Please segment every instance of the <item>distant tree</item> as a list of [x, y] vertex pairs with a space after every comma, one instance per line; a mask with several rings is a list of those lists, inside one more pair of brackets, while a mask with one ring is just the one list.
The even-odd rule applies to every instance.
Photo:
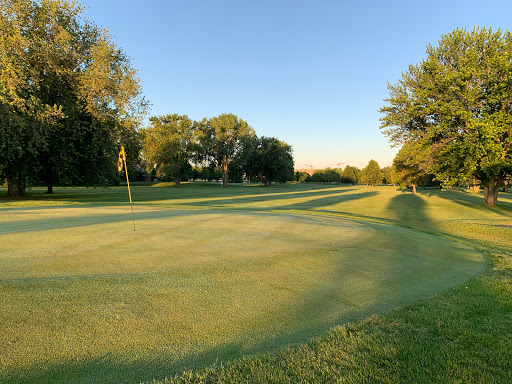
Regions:
[[201, 131], [200, 141], [201, 145], [203, 158], [213, 162], [220, 167], [222, 174], [223, 186], [227, 186], [228, 165], [243, 147], [244, 139], [254, 135], [254, 130], [243, 120], [232, 114], [222, 114], [217, 117], [208, 119], [204, 119], [200, 125]]
[[279, 182], [283, 183], [293, 179], [294, 164], [291, 146], [273, 137], [262, 137], [257, 139], [258, 143], [257, 147], [253, 150], [248, 158], [246, 168], [249, 174], [260, 177], [265, 186], [269, 186], [273, 182]]
[[391, 167], [387, 166], [388, 167], [384, 167], [381, 169], [382, 177], [382, 182], [384, 185], [391, 184], [392, 184]]
[[200, 173], [198, 168], [193, 166], [192, 171], [191, 177], [193, 181], [195, 181], [200, 178]]
[[427, 163], [422, 155], [421, 144], [416, 142], [410, 142], [402, 146], [402, 147], [393, 160], [393, 168], [398, 181], [403, 188], [408, 187], [412, 187], [413, 191], [413, 194], [416, 194], [416, 186], [422, 184], [426, 173]]
[[203, 180], [207, 180], [209, 182], [215, 180], [215, 181], [223, 179], [222, 178], [222, 173], [220, 169], [214, 165], [209, 165], [211, 166], [203, 167], [199, 168], [199, 178]]
[[349, 165], [347, 165], [343, 171], [341, 175], [341, 182], [347, 184], [353, 184], [353, 185], [357, 183], [357, 176], [354, 170], [354, 168]]
[[390, 177], [390, 181], [393, 186], [397, 185], [395, 184], [400, 184], [400, 175], [399, 173], [393, 165], [391, 168]]
[[334, 182], [339, 183], [340, 181], [340, 175], [336, 170], [329, 168], [325, 168], [323, 174], [323, 181], [329, 183]]
[[366, 184], [372, 184], [370, 185], [378, 184], [382, 182], [382, 174], [380, 168], [378, 164], [374, 159], [370, 160], [367, 166], [362, 170], [361, 181]]
[[351, 167], [354, 172], [354, 173], [356, 176], [356, 183], [363, 183], [362, 178], [362, 170], [354, 166]]
[[182, 179], [192, 176], [192, 168], [191, 163], [195, 156], [197, 148], [197, 143], [196, 132], [194, 126], [194, 122], [185, 115], [172, 114], [168, 115], [150, 118], [151, 126], [146, 130], [144, 140], [143, 151], [150, 168], [149, 173], [153, 167], [156, 167], [158, 177], [166, 178], [170, 177], [175, 181], [176, 187], [179, 187]]
[[311, 181], [314, 182], [319, 183], [324, 182], [324, 170], [322, 169], [317, 169], [319, 170], [315, 170], [315, 171], [311, 177]]
[[259, 175], [259, 170], [251, 166], [251, 162], [254, 161], [255, 155], [261, 140], [255, 135], [249, 135], [241, 139], [241, 150], [239, 150], [233, 158], [228, 167], [228, 179], [234, 181], [242, 181], [244, 177], [250, 180], [257, 178]]
[[295, 174], [295, 181], [300, 182], [307, 182], [311, 180], [311, 179], [310, 175], [306, 172], [301, 172], [297, 171]]
[[381, 126], [393, 145], [398, 146], [411, 141], [418, 141], [431, 149], [433, 161], [428, 171], [436, 175], [436, 179], [441, 180], [446, 187], [459, 184], [474, 185], [480, 184], [484, 189], [485, 202], [488, 206], [497, 205], [499, 187], [512, 175], [512, 136], [510, 132], [512, 119], [512, 32], [482, 28], [476, 28], [471, 31], [457, 29], [441, 38], [437, 47], [427, 46], [427, 58], [416, 65], [411, 65], [396, 85], [389, 85], [390, 97], [386, 100], [388, 104], [379, 111], [384, 114]]

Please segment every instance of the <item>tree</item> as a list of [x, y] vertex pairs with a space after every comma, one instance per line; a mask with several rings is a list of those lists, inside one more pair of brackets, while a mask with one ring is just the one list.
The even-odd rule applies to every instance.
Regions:
[[322, 169], [317, 169], [319, 170], [315, 170], [315, 171], [311, 177], [311, 181], [313, 182], [320, 183], [324, 181], [324, 170]]
[[387, 166], [381, 169], [382, 177], [382, 182], [384, 185], [391, 184], [392, 184], [392, 178], [391, 171], [391, 167]]
[[115, 161], [119, 141], [125, 131], [134, 131], [147, 104], [141, 96], [136, 71], [131, 67], [129, 59], [112, 43], [107, 33], [81, 17], [82, 9], [80, 5], [61, 0], [6, 0], [1, 2], [0, 15], [0, 112], [0, 167], [8, 181], [8, 195], [13, 196], [25, 195], [25, 188], [38, 178], [45, 181], [50, 193], [55, 182], [66, 184], [84, 183], [91, 185], [105, 185], [115, 178]]
[[427, 58], [414, 66], [410, 66], [396, 85], [389, 85], [390, 98], [386, 99], [388, 105], [379, 110], [384, 114], [381, 126], [393, 145], [401, 145], [410, 141], [418, 141], [431, 150], [433, 162], [428, 168], [445, 187], [457, 184], [475, 185], [480, 183], [484, 190], [485, 201], [488, 206], [497, 204], [499, 186], [512, 175], [512, 76], [512, 34], [508, 31], [504, 33], [483, 28], [475, 28], [471, 32], [457, 29], [441, 38], [437, 47], [427, 46]]
[[340, 180], [340, 174], [335, 170], [330, 168], [326, 168], [324, 171], [323, 175], [324, 181], [328, 183], [333, 182], [334, 182], [338, 183]]
[[259, 177], [266, 187], [273, 182], [279, 182], [284, 183], [293, 179], [294, 173], [294, 162], [292, 152], [292, 147], [286, 143], [273, 137], [264, 137], [256, 138], [257, 145], [250, 153], [247, 159], [245, 168], [248, 175], [252, 177]]
[[150, 120], [151, 126], [145, 131], [143, 148], [143, 152], [148, 162], [150, 172], [154, 166], [157, 170], [157, 176], [163, 178], [171, 177], [175, 181], [176, 187], [180, 187], [182, 179], [192, 173], [192, 168], [191, 163], [195, 157], [197, 149], [197, 141], [195, 123], [185, 115], [172, 114], [170, 115], [151, 117]]
[[243, 120], [232, 114], [222, 114], [217, 117], [203, 120], [200, 125], [201, 131], [200, 142], [202, 150], [202, 156], [206, 159], [215, 163], [221, 168], [222, 174], [223, 186], [226, 186], [227, 182], [228, 165], [235, 156], [242, 150], [244, 139], [250, 136], [254, 136], [254, 130]]
[[301, 172], [297, 171], [296, 173], [295, 171], [295, 181], [300, 182], [307, 182], [311, 181], [311, 179], [310, 175], [306, 172]]
[[256, 178], [259, 178], [259, 169], [251, 164], [256, 158], [256, 152], [261, 143], [260, 139], [255, 135], [250, 135], [242, 138], [240, 144], [241, 148], [232, 159], [228, 167], [228, 181], [235, 182], [242, 182], [244, 177], [249, 180]]
[[347, 184], [356, 184], [358, 180], [357, 181], [357, 176], [353, 168], [349, 165], [347, 165], [343, 171], [341, 175], [341, 182]]
[[370, 160], [367, 166], [362, 170], [361, 181], [366, 184], [372, 184], [370, 185], [378, 184], [382, 182], [382, 174], [380, 168], [378, 164], [374, 159]]
[[422, 183], [426, 173], [427, 163], [421, 155], [423, 153], [420, 149], [422, 144], [414, 142], [408, 142], [410, 143], [404, 144], [393, 160], [393, 167], [395, 180], [403, 187], [412, 187], [413, 191], [413, 194], [416, 194], [416, 186]]
[[363, 183], [362, 178], [362, 170], [354, 166], [351, 167], [354, 172], [354, 173], [356, 176], [356, 183]]

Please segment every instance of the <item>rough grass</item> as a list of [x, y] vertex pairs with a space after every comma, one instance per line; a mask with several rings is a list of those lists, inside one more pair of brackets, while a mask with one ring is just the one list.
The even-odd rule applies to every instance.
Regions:
[[[49, 198], [36, 189], [28, 201], [0, 201], [0, 307], [0, 380], [7, 382], [135, 382], [168, 376], [165, 382], [487, 382], [511, 382], [511, 263], [510, 259], [512, 200], [501, 195], [501, 207], [485, 208], [481, 197], [462, 191], [421, 191], [417, 197], [387, 186], [378, 188], [301, 185], [263, 187], [186, 184], [180, 189], [170, 187], [136, 186], [134, 192], [137, 232], [133, 232], [124, 189], [109, 190], [66, 189]], [[482, 277], [467, 280], [483, 271], [482, 253], [491, 267]]]

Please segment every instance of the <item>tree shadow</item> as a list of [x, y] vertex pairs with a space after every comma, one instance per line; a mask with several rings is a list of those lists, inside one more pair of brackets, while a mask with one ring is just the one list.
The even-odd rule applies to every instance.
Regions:
[[[344, 190], [332, 190], [310, 191], [288, 194], [259, 195], [247, 197], [236, 196], [230, 199], [190, 202], [186, 204], [187, 209], [170, 209], [166, 207], [155, 207], [149, 206], [149, 209], [139, 210], [135, 206], [135, 221], [141, 221], [151, 219], [158, 219], [185, 215], [204, 214], [204, 208], [213, 208], [208, 212], [225, 212], [229, 210], [240, 212], [262, 212], [276, 210], [308, 210], [338, 203], [342, 201], [354, 200], [372, 196], [376, 193], [346, 194], [353, 189]], [[127, 206], [126, 213], [100, 213], [96, 214], [91, 210], [91, 214], [61, 217], [47, 217], [43, 215], [37, 218], [31, 218], [30, 221], [22, 220], [0, 222], [0, 234], [14, 233], [63, 228], [126, 222], [132, 221], [132, 214]], [[292, 199], [296, 197], [309, 198], [309, 201], [280, 206], [250, 206], [250, 202], [271, 202]], [[20, 208], [8, 208], [6, 212], [28, 212], [41, 209], [37, 207], [24, 207]], [[85, 207], [67, 206], [64, 209], [82, 209]], [[63, 207], [44, 207], [45, 210], [60, 209]], [[238, 207], [239, 204], [248, 204], [244, 207]]]
[[428, 196], [435, 196], [443, 199], [452, 201], [453, 202], [476, 211], [487, 211], [491, 210], [495, 213], [500, 215], [507, 216], [511, 215], [512, 211], [512, 199], [510, 199], [510, 194], [500, 193], [498, 197], [498, 205], [491, 207], [486, 206], [482, 191], [478, 194], [468, 190], [461, 190], [453, 189], [455, 190], [438, 191], [434, 193], [428, 190], [422, 192], [421, 194]]
[[[293, 198], [336, 193], [342, 190], [347, 192], [352, 189], [345, 186], [319, 185], [294, 185], [292, 192], [289, 185], [277, 185], [270, 187], [265, 187], [257, 185], [235, 185], [225, 188], [221, 188], [215, 185], [203, 184], [187, 184], [180, 188], [169, 187], [159, 188], [143, 186], [131, 188], [134, 205], [148, 204], [168, 201], [172, 204], [189, 204], [201, 206], [214, 206], [220, 204], [242, 204], [254, 202], [260, 202], [274, 199], [279, 200]], [[0, 199], [0, 209], [7, 208], [12, 211], [20, 211], [42, 209], [71, 208], [109, 204], [118, 205], [128, 205], [128, 194], [126, 189], [118, 188], [107, 190], [79, 188], [62, 188], [55, 191], [53, 195], [36, 194], [27, 198], [11, 200]], [[53, 203], [50, 205], [43, 205], [46, 203]], [[26, 203], [34, 205], [26, 205], [22, 203]]]

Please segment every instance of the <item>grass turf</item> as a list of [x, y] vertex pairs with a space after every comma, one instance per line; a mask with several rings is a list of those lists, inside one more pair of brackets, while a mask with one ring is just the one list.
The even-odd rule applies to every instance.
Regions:
[[[131, 217], [124, 202], [126, 191], [118, 187], [109, 191], [63, 189], [50, 198], [35, 191], [31, 200], [0, 203], [2, 244], [0, 251], [1, 351], [1, 378], [8, 382], [134, 382], [172, 375], [184, 368], [204, 367], [216, 360], [236, 362], [183, 374], [167, 381], [176, 382], [227, 381], [322, 382], [343, 379], [347, 381], [387, 381], [457, 378], [464, 380], [507, 377], [510, 334], [510, 258], [510, 198], [493, 210], [480, 206], [482, 198], [462, 192], [429, 191], [414, 197], [387, 186], [375, 188], [304, 185], [262, 187], [233, 185], [225, 189], [206, 184], [189, 184], [180, 189], [137, 185], [134, 190], [137, 232], [131, 231]], [[446, 294], [349, 326], [326, 331], [337, 324], [357, 321], [448, 289]], [[481, 252], [486, 254], [494, 266], [488, 273], [462, 287], [460, 283], [482, 272]], [[283, 351], [280, 347], [302, 343], [321, 335], [315, 342]], [[438, 336], [445, 329], [453, 339]], [[278, 350], [259, 357], [250, 354]], [[499, 361], [490, 364], [485, 357]]]

